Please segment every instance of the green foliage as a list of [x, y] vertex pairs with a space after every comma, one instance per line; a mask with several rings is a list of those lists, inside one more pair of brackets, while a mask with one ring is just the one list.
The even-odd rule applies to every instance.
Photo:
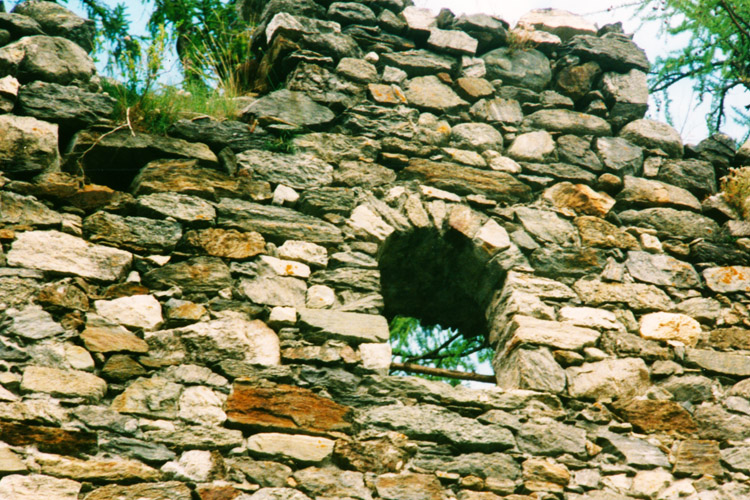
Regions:
[[[479, 364], [490, 361], [493, 354], [486, 341], [483, 337], [466, 338], [458, 331], [454, 329], [445, 329], [438, 325], [429, 327], [425, 326], [416, 318], [403, 316], [395, 316], [390, 324], [390, 340], [393, 352], [394, 361], [402, 363], [415, 363], [438, 368], [471, 372], [475, 372]], [[454, 386], [460, 384], [458, 380], [428, 375], [418, 375], [433, 380], [442, 380]]]
[[725, 201], [731, 206], [746, 220], [750, 220], [750, 203], [747, 202], [750, 197], [750, 167], [741, 167], [743, 168], [730, 169], [730, 173], [722, 181], [722, 189]]
[[[682, 35], [690, 38], [684, 48], [671, 53], [666, 57], [659, 57], [655, 62], [650, 82], [652, 92], [664, 92], [672, 85], [685, 79], [690, 79], [701, 101], [711, 98], [711, 107], [707, 120], [710, 133], [718, 131], [727, 120], [728, 112], [726, 101], [729, 92], [738, 87], [750, 88], [750, 2], [729, 0], [640, 0], [639, 12], [643, 15], [645, 20], [655, 20], [661, 22], [665, 33], [675, 36]], [[734, 120], [748, 124], [739, 109]]]
[[267, 140], [264, 146], [266, 150], [277, 153], [292, 154], [296, 152], [296, 148], [294, 144], [294, 139], [296, 134], [290, 131], [282, 131], [279, 136], [273, 139]]

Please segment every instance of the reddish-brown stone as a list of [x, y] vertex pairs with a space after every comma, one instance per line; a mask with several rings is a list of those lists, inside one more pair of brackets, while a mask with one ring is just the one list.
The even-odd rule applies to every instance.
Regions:
[[83, 453], [93, 454], [97, 453], [97, 437], [96, 433], [30, 425], [18, 423], [0, 422], [0, 441], [13, 446], [20, 446], [35, 445], [41, 452], [54, 453], [64, 455], [79, 455]]
[[646, 433], [661, 432], [671, 432], [685, 434], [690, 434], [697, 431], [697, 426], [690, 414], [680, 405], [673, 401], [647, 400], [629, 400], [617, 406], [616, 411], [621, 417], [638, 429]]
[[700, 476], [704, 475], [717, 476], [723, 475], [724, 471], [720, 463], [720, 458], [719, 442], [710, 440], [687, 440], [679, 443], [675, 456], [674, 473], [680, 475], [695, 475]]
[[268, 431], [275, 430], [299, 430], [315, 433], [326, 433], [332, 431], [347, 431], [350, 427], [351, 408], [339, 404], [327, 398], [318, 395], [307, 389], [281, 384], [271, 387], [257, 387], [247, 381], [237, 380], [225, 406], [229, 422], [256, 430]]
[[197, 490], [198, 495], [201, 500], [233, 500], [243, 493], [241, 491], [229, 485], [227, 486], [206, 486], [198, 487]]

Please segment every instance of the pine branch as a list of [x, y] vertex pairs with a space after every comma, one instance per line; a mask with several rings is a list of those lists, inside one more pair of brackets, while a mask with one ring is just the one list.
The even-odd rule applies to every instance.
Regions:
[[439, 368], [428, 367], [409, 363], [391, 363], [390, 371], [401, 371], [424, 374], [455, 379], [482, 382], [496, 384], [496, 379], [494, 376], [479, 374], [472, 372], [464, 372]]

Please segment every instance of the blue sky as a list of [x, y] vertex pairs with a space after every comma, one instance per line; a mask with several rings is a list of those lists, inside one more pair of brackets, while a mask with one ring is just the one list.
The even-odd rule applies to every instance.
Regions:
[[[616, 21], [622, 22], [626, 32], [633, 33], [635, 42], [644, 49], [651, 61], [681, 47], [687, 40], [663, 35], [657, 23], [644, 23], [636, 15], [633, 0], [529, 0], [513, 2], [501, 0], [413, 0], [417, 6], [429, 8], [437, 12], [442, 8], [448, 8], [458, 15], [465, 13], [485, 13], [499, 16], [513, 26], [522, 15], [532, 9], [551, 7], [570, 11], [582, 15], [599, 26]], [[708, 135], [704, 118], [710, 103], [699, 103], [697, 95], [693, 92], [691, 82], [685, 80], [670, 90], [670, 97], [675, 104], [671, 108], [673, 123], [686, 143], [697, 143]], [[143, 33], [151, 8], [140, 0], [125, 0], [136, 34]], [[178, 84], [179, 69], [173, 57], [167, 60], [165, 78], [168, 83]], [[736, 107], [750, 102], [750, 93], [737, 88], [730, 101]], [[742, 138], [748, 131], [730, 122], [723, 131], [736, 139]], [[664, 113], [658, 113], [653, 102], [647, 117], [666, 121]], [[68, 6], [80, 14], [82, 10], [78, 0], [68, 0]], [[12, 7], [13, 0], [6, 2], [6, 7]], [[115, 4], [115, 0], [103, 0], [107, 3]]]

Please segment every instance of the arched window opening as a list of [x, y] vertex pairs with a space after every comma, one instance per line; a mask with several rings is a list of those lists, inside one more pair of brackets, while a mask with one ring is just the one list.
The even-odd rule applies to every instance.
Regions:
[[[502, 273], [488, 271], [493, 267], [487, 265], [487, 256], [482, 254], [471, 241], [461, 235], [449, 231], [444, 234], [434, 228], [419, 228], [406, 232], [392, 234], [384, 243], [380, 252], [379, 263], [386, 316], [391, 323], [391, 342], [394, 352], [394, 367], [405, 363], [472, 373], [477, 371], [489, 376], [492, 372], [491, 363], [492, 353], [489, 346], [487, 323], [485, 313], [493, 292], [502, 282]], [[455, 385], [460, 379], [445, 380]], [[421, 373], [429, 378], [437, 378], [429, 373]], [[492, 378], [485, 378], [484, 382], [490, 382]]]

